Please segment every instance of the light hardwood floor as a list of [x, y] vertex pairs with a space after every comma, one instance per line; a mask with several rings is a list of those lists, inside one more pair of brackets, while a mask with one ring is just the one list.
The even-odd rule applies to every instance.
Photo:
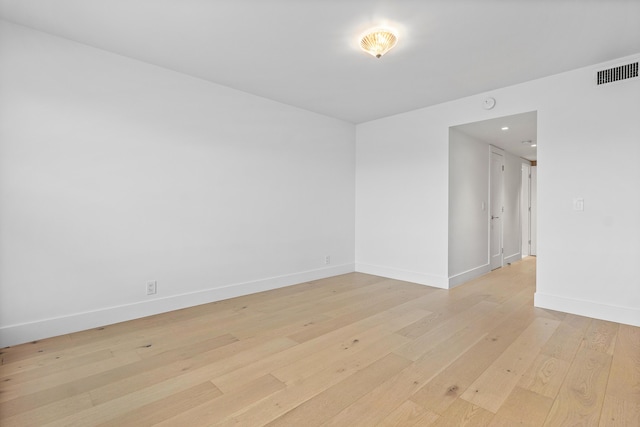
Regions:
[[330, 278], [21, 345], [0, 350], [0, 426], [136, 426], [155, 425], [178, 426], [463, 426], [640, 426], [640, 328], [534, 308], [535, 258], [528, 258], [449, 291], [357, 273]]

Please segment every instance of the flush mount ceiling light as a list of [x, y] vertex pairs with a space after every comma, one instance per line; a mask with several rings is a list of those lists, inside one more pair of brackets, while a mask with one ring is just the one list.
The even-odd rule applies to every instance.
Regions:
[[360, 38], [360, 47], [366, 52], [377, 58], [379, 58], [394, 47], [397, 42], [397, 35], [391, 30], [383, 28], [376, 28], [368, 31]]

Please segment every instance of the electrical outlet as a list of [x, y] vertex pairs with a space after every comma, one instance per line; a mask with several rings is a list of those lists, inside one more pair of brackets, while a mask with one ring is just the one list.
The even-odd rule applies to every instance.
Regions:
[[329, 255], [328, 255], [326, 256], [325, 257], [325, 265], [329, 265], [331, 263], [331, 259]]
[[147, 284], [147, 295], [153, 295], [157, 293], [157, 281], [148, 281]]

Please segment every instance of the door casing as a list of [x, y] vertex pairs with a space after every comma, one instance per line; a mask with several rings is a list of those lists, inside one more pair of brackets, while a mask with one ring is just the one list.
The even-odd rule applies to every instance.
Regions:
[[504, 188], [504, 150], [491, 146], [490, 151], [489, 200], [489, 262], [491, 270], [502, 267], [504, 262], [503, 243], [503, 238]]

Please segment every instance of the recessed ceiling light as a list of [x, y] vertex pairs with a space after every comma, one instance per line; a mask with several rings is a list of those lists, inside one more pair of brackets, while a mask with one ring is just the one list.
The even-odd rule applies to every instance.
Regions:
[[531, 146], [532, 147], [537, 147], [537, 144], [536, 143], [532, 143]]
[[505, 131], [509, 129], [509, 127], [505, 126], [506, 127], [502, 127], [501, 130]]

